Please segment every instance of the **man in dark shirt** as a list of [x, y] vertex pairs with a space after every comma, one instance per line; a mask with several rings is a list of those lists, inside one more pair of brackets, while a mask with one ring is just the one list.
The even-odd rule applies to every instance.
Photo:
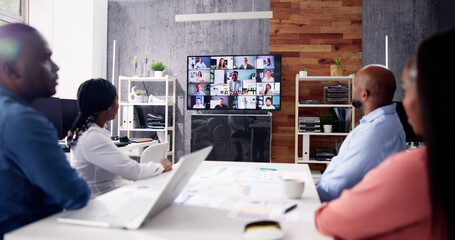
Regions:
[[220, 98], [220, 104], [216, 106], [215, 105], [215, 110], [227, 110], [229, 109], [227, 105], [224, 105], [224, 99], [222, 98]]
[[0, 188], [2, 192], [0, 196], [0, 239], [3, 239], [3, 234], [40, 219], [65, 209], [75, 209], [83, 207], [88, 202], [90, 195], [89, 187], [80, 176], [69, 164], [62, 150], [58, 145], [57, 133], [53, 125], [44, 116], [33, 109], [30, 105], [35, 99], [50, 97], [56, 92], [58, 66], [51, 59], [51, 51], [43, 37], [33, 28], [23, 24], [9, 24], [0, 27], [0, 174]]

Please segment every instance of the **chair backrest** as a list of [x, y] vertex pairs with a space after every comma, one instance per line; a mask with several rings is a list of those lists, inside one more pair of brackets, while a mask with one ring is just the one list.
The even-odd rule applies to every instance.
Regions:
[[166, 157], [167, 152], [169, 149], [169, 142], [166, 142], [162, 143], [154, 144], [145, 149], [142, 154], [140, 159], [140, 163], [146, 163], [151, 161], [157, 163], [159, 163], [161, 159]]

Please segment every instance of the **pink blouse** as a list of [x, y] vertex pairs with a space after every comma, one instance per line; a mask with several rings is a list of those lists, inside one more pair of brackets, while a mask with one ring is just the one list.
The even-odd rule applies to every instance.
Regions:
[[432, 235], [431, 222], [431, 209], [429, 187], [429, 181], [427, 171], [426, 148], [420, 148], [401, 152], [388, 157], [382, 164], [369, 172], [354, 188], [343, 191], [339, 198], [324, 204], [315, 212], [315, 221], [317, 229], [322, 233], [340, 239], [444, 239]]

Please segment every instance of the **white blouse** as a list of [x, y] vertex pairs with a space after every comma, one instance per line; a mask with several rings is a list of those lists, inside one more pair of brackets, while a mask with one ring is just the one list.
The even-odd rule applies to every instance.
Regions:
[[164, 169], [163, 165], [151, 162], [143, 164], [137, 162], [127, 156], [124, 152], [120, 151], [116, 145], [112, 142], [108, 131], [93, 123], [89, 128], [79, 136], [77, 143], [71, 151], [71, 164], [83, 177], [87, 183], [91, 191], [91, 199], [104, 193], [119, 187], [129, 182], [128, 180], [137, 180], [151, 177], [162, 173]]

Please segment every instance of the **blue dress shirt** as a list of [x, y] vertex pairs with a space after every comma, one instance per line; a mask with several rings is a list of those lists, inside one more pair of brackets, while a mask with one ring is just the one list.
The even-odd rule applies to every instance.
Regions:
[[90, 191], [86, 183], [75, 170], [71, 167], [58, 143], [57, 133], [53, 125], [41, 114], [28, 105], [24, 100], [12, 92], [0, 87], [0, 187], [1, 191], [0, 198], [0, 239], [3, 239], [3, 234], [27, 224], [65, 209], [76, 209], [85, 205], [90, 198]]
[[322, 202], [326, 201], [330, 201], [337, 198], [343, 190], [351, 188], [359, 182], [368, 171], [381, 163], [385, 158], [394, 153], [405, 150], [406, 146], [405, 140], [406, 140], [404, 131], [396, 111], [396, 104], [391, 104], [376, 109], [362, 118], [359, 125], [347, 136], [340, 149], [338, 155], [334, 157], [320, 179], [316, 184], [317, 191]]

